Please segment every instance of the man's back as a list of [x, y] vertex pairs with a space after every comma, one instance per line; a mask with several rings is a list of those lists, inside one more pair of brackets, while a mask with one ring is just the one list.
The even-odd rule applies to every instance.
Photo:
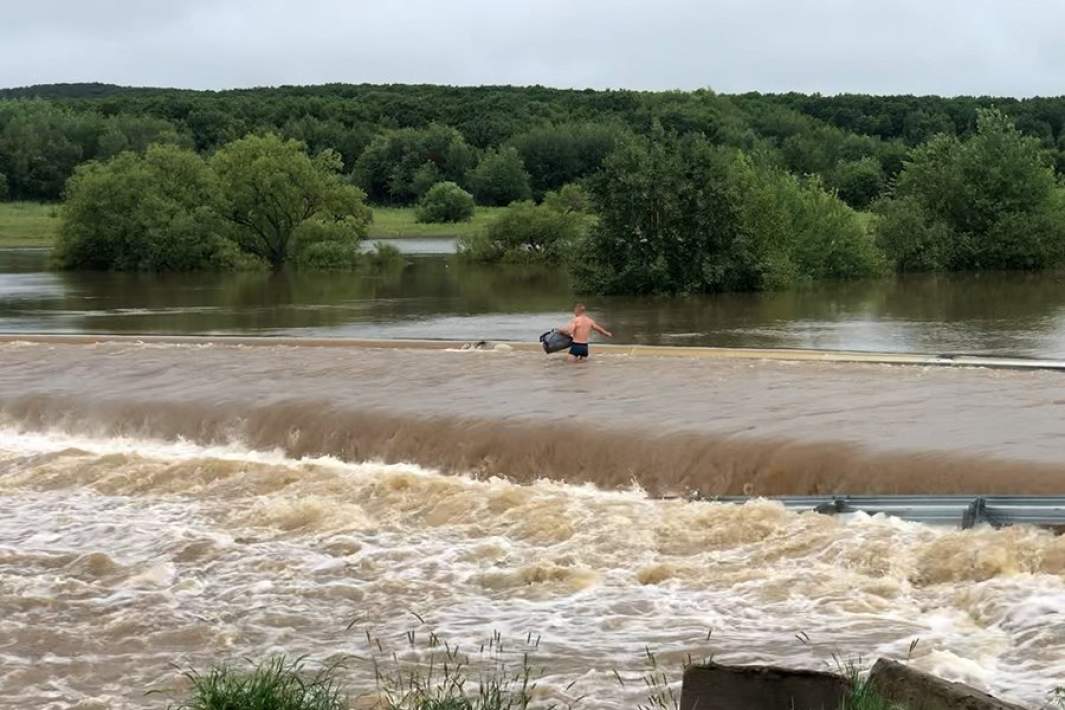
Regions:
[[594, 320], [585, 314], [581, 314], [574, 317], [570, 324], [569, 329], [573, 340], [578, 343], [588, 343], [595, 324]]

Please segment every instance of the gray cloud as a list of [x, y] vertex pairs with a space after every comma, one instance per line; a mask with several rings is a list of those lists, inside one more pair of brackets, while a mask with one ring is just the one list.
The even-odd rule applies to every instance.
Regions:
[[330, 82], [419, 82], [461, 84], [542, 84], [566, 87], [614, 87], [654, 89], [711, 87], [721, 91], [790, 91], [1028, 95], [1065, 94], [1065, 47], [1059, 28], [1065, 25], [1065, 3], [1054, 0], [765, 0], [519, 0], [209, 0], [2, 0], [0, 31], [0, 87], [70, 80], [205, 88]]

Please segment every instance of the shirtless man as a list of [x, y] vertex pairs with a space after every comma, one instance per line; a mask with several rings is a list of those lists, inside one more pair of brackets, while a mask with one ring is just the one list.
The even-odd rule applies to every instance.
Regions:
[[589, 355], [589, 342], [590, 336], [593, 331], [607, 337], [612, 337], [611, 333], [603, 328], [586, 314], [585, 304], [577, 303], [574, 309], [574, 318], [565, 326], [559, 330], [573, 339], [567, 359], [571, 362], [581, 362], [587, 359]]

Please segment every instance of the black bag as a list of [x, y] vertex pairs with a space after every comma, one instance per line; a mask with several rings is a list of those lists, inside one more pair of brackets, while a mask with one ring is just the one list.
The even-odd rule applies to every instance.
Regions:
[[557, 329], [553, 329], [542, 334], [539, 339], [544, 349], [545, 353], [549, 354], [561, 351], [570, 347], [573, 341], [571, 337], [561, 332]]

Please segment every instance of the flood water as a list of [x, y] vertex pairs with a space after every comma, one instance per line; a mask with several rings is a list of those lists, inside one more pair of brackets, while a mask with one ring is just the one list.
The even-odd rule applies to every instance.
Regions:
[[[279, 344], [219, 344], [0, 342], [0, 707], [87, 710], [165, 709], [177, 698], [145, 691], [182, 687], [179, 669], [283, 651], [319, 663], [339, 660], [359, 708], [373, 707], [374, 663], [425, 663], [429, 632], [471, 651], [499, 632], [511, 669], [526, 651], [544, 673], [537, 701], [619, 710], [645, 703], [646, 647], [653, 650], [676, 690], [687, 657], [827, 669], [838, 659], [908, 658], [917, 667], [1036, 708], [1065, 677], [1065, 536], [1030, 528], [955, 530], [878, 517], [796, 514], [766, 499], [739, 506], [687, 499], [685, 494], [884, 493], [1065, 493], [1064, 376], [1060, 372], [669, 358], [598, 353], [581, 367], [519, 349], [422, 350]], [[476, 268], [442, 254], [412, 254], [403, 268], [370, 277], [341, 274], [143, 275], [48, 273], [41, 252], [11, 250], [0, 255], [0, 332], [235, 333], [412, 338], [529, 339], [562, 319], [574, 297], [565, 276], [545, 269]], [[1002, 274], [831, 285], [787, 293], [682, 299], [594, 299], [593, 308], [624, 342], [979, 353], [1065, 358], [1065, 293], [1055, 275]], [[446, 251], [447, 244], [407, 245], [418, 251]]]
[[1063, 490], [1060, 373], [896, 366], [701, 360], [603, 355], [579, 368], [535, 353], [261, 345], [0, 344], [0, 654], [0, 706], [88, 710], [165, 707], [169, 698], [142, 693], [181, 685], [175, 668], [282, 651], [323, 661], [347, 658], [343, 678], [360, 692], [373, 691], [372, 657], [427, 658], [405, 650], [408, 629], [475, 649], [495, 631], [507, 639], [513, 665], [535, 637], [534, 664], [547, 670], [540, 699], [567, 702], [586, 695], [583, 707], [628, 709], [643, 701], [644, 646], [654, 650], [675, 684], [687, 656], [826, 669], [834, 658], [904, 657], [917, 638], [912, 664], [1035, 706], [1065, 673], [1065, 538], [1031, 528], [963, 531], [880, 518], [791, 513], [767, 500], [741, 506], [653, 497], [670, 491], [749, 492]]
[[[531, 340], [564, 319], [576, 297], [566, 274], [550, 268], [471, 265], [444, 253], [454, 248], [449, 240], [397, 240], [410, 253], [403, 267], [371, 276], [342, 273], [179, 275], [48, 272], [44, 251], [0, 250], [0, 332], [178, 333], [199, 334], [244, 333], [350, 337], [486, 340]], [[826, 284], [781, 293], [729, 294], [695, 298], [589, 298], [593, 312], [614, 331], [617, 342], [630, 343], [751, 347], [791, 347], [901, 352], [987, 354], [1055, 358], [1065, 357], [1065, 282], [1059, 274], [1008, 273], [952, 276], [911, 276], [856, 283]]]

